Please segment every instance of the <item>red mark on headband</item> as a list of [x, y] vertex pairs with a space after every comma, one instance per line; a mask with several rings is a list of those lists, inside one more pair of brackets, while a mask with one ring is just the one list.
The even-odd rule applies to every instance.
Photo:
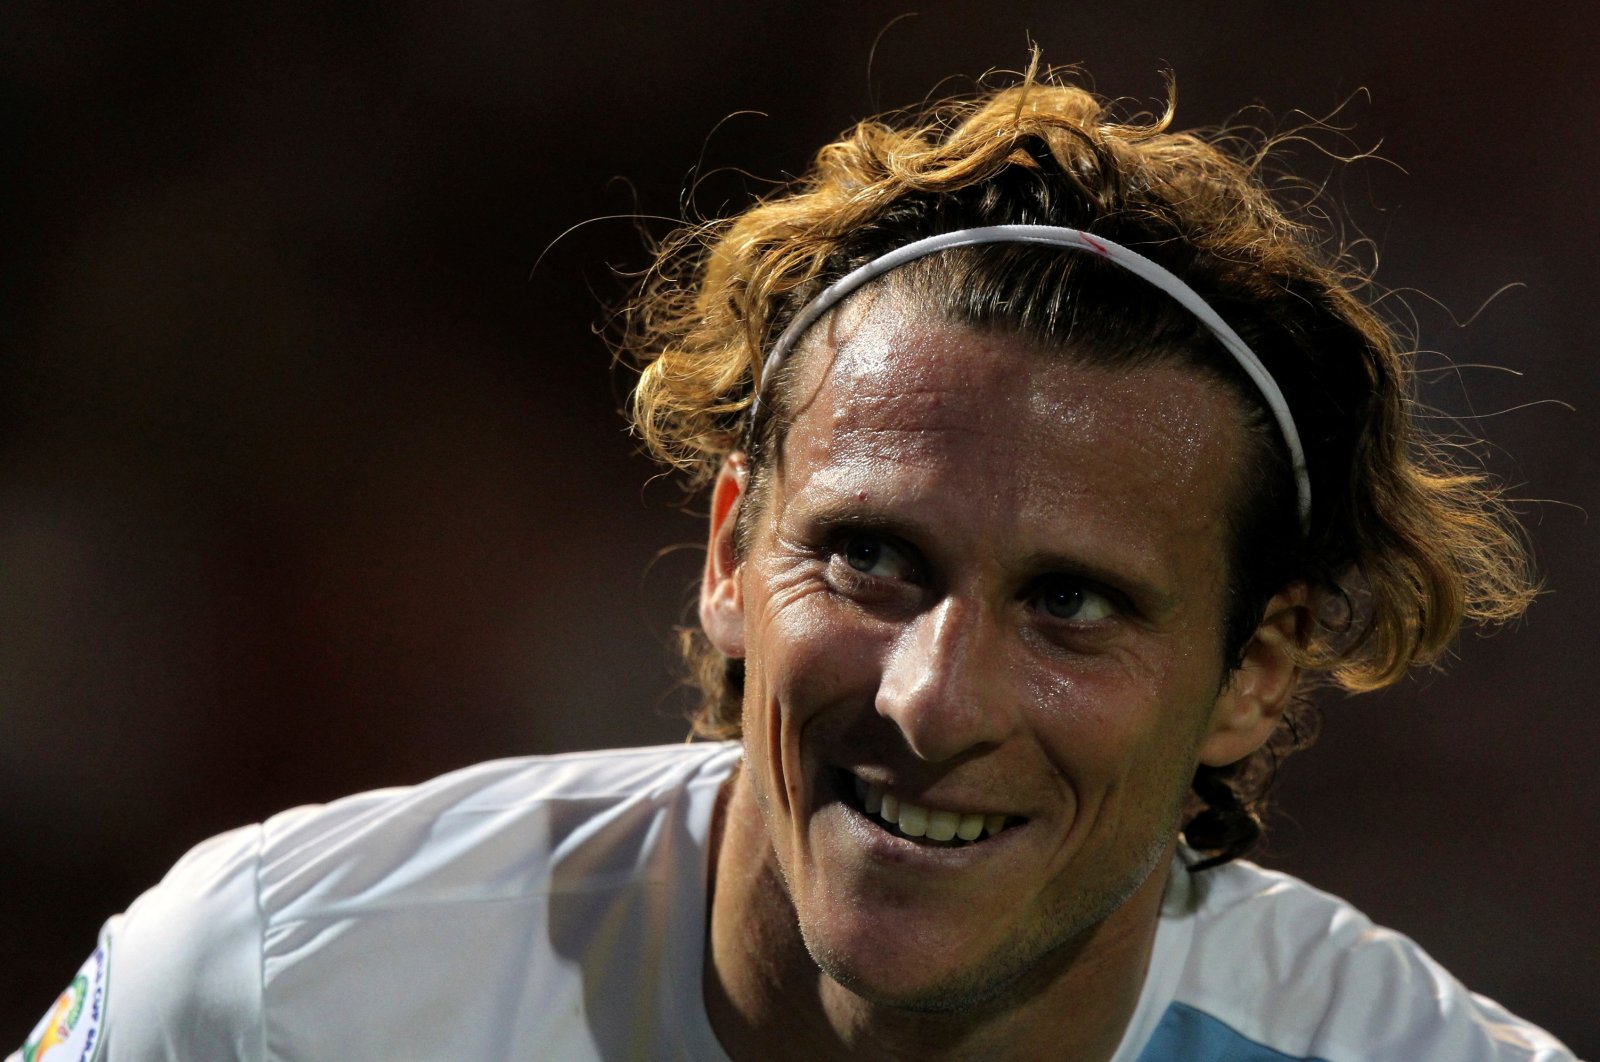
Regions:
[[1088, 246], [1097, 253], [1104, 257], [1111, 258], [1109, 249], [1086, 233], [1080, 232], [1079, 235]]

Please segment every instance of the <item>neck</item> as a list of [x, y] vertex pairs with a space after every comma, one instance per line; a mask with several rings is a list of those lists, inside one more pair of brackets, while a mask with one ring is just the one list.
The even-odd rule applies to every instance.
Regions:
[[707, 957], [703, 975], [704, 997], [712, 1027], [731, 1058], [771, 1060], [829, 1058], [914, 1059], [1022, 1059], [1044, 1057], [1094, 1062], [1112, 1057], [1135, 1010], [1153, 945], [1161, 898], [1170, 867], [1169, 858], [1122, 907], [1077, 940], [1055, 951], [992, 1001], [957, 1013], [924, 1013], [873, 1004], [840, 985], [821, 970], [806, 949], [778, 865], [749, 788], [740, 771], [724, 788], [714, 829]]

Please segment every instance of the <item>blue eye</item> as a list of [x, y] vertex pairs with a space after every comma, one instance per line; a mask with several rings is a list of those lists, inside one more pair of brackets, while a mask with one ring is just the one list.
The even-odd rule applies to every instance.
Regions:
[[878, 563], [883, 548], [878, 541], [861, 537], [857, 537], [850, 540], [845, 549], [845, 558], [852, 568], [862, 572], [870, 572]]
[[1110, 617], [1116, 610], [1106, 596], [1076, 581], [1060, 579], [1045, 583], [1036, 596], [1037, 606], [1054, 619], [1093, 622]]
[[871, 534], [852, 534], [836, 547], [835, 557], [841, 559], [853, 570], [867, 576], [883, 579], [915, 582], [919, 575], [918, 565], [908, 551], [891, 540]]

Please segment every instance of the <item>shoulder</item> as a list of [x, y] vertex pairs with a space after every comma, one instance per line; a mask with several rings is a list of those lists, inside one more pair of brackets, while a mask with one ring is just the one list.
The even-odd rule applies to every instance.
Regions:
[[102, 932], [99, 953], [104, 957], [106, 985], [105, 1043], [114, 1058], [199, 1057], [213, 1051], [241, 1058], [258, 1057], [257, 1012], [261, 963], [261, 928], [256, 871], [263, 832], [256, 825], [211, 838], [186, 854], [157, 886], [147, 891], [125, 913], [109, 920]]
[[350, 989], [400, 998], [423, 981], [415, 964], [433, 962], [445, 981], [462, 962], [494, 963], [497, 946], [513, 959], [529, 953], [527, 942], [507, 947], [519, 931], [525, 935], [557, 891], [594, 889], [597, 881], [631, 882], [653, 873], [670, 877], [674, 849], [692, 853], [700, 848], [718, 787], [738, 759], [736, 745], [685, 745], [500, 760], [460, 770], [419, 785], [364, 793], [323, 805], [297, 808], [198, 845], [123, 915], [109, 921], [101, 942], [109, 954], [107, 1041], [114, 1057], [262, 1057], [267, 1001], [300, 998], [328, 1003]]
[[412, 787], [375, 791], [281, 814], [263, 823], [260, 859], [261, 905], [269, 918], [306, 917], [330, 907], [456, 900], [472, 895], [546, 890], [566, 863], [579, 859], [598, 871], [604, 851], [623, 863], [663, 837], [651, 827], [693, 827], [738, 758], [737, 745], [695, 744], [516, 758], [479, 764]]
[[1290, 876], [1240, 862], [1197, 874], [1186, 890], [1192, 931], [1184, 971], [1165, 1022], [1189, 1024], [1192, 1032], [1213, 1023], [1263, 1049], [1262, 1058], [1322, 1059], [1326, 1061], [1447, 1058], [1461, 1062], [1571, 1059], [1571, 1054], [1546, 1032], [1511, 1015], [1491, 1000], [1470, 992], [1408, 937], [1377, 925], [1350, 904]]

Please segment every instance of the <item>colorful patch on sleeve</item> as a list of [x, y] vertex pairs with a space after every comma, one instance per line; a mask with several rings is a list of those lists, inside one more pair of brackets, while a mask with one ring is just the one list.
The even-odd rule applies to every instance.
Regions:
[[88, 1062], [95, 1057], [104, 1019], [107, 957], [107, 947], [103, 944], [95, 950], [51, 1009], [30, 1034], [20, 1052], [21, 1062]]

